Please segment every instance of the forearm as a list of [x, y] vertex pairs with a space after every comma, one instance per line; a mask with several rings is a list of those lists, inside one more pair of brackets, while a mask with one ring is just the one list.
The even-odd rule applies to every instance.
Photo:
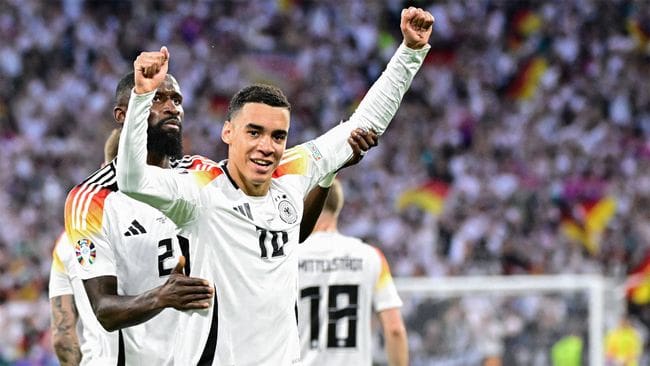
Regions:
[[139, 324], [144, 322], [150, 319], [159, 313], [165, 306], [157, 297], [160, 286], [136, 296], [122, 296], [117, 294], [117, 278], [113, 276], [100, 276], [84, 280], [84, 286], [95, 315], [102, 326], [108, 331], [112, 331]]
[[316, 151], [326, 157], [318, 162], [320, 174], [324, 175], [338, 169], [349, 160], [353, 153], [348, 141], [351, 132], [356, 128], [360, 128], [375, 131], [379, 136], [383, 133], [393, 118], [413, 78], [420, 67], [428, 51], [429, 47], [417, 50], [413, 50], [401, 45], [382, 74], [366, 94], [358, 107], [347, 123], [341, 123], [328, 131], [313, 141], [305, 145], [308, 151]]
[[408, 365], [408, 342], [406, 328], [405, 328], [399, 308], [389, 308], [379, 312], [379, 318], [382, 326], [385, 342], [385, 349], [390, 366], [404, 366]]
[[393, 333], [391, 334], [385, 335], [385, 348], [387, 356], [389, 366], [407, 366], [409, 358], [408, 355], [408, 343], [405, 330], [404, 332]]
[[96, 317], [102, 326], [108, 331], [112, 331], [140, 324], [149, 320], [161, 312], [164, 308], [158, 300], [156, 294], [157, 288], [136, 296], [103, 295], [95, 301], [91, 300]]
[[51, 324], [53, 348], [61, 365], [79, 365], [82, 356], [76, 330], [77, 314], [72, 295], [55, 296], [51, 300], [51, 305], [52, 319]]
[[303, 243], [312, 232], [324, 205], [326, 199], [330, 188], [324, 188], [320, 186], [317, 186], [311, 190], [305, 199], [304, 210], [300, 226], [299, 243]]
[[132, 92], [120, 138], [118, 150], [117, 169], [117, 180], [120, 190], [127, 193], [140, 193], [144, 184], [146, 177], [145, 172], [147, 165], [147, 133], [149, 112], [155, 92], [155, 91], [148, 93], [139, 95]]
[[376, 131], [379, 136], [383, 133], [394, 116], [404, 96], [430, 48], [428, 45], [422, 49], [416, 50], [410, 49], [402, 43], [393, 56], [382, 74], [370, 89], [350, 119], [358, 127]]

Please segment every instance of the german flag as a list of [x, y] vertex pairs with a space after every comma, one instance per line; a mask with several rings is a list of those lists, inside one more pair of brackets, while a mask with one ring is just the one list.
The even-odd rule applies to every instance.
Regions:
[[616, 209], [616, 203], [613, 197], [604, 197], [599, 200], [583, 202], [575, 205], [570, 212], [563, 213], [561, 224], [561, 230], [569, 239], [584, 245], [588, 252], [593, 255], [598, 253], [602, 234], [615, 213]]
[[650, 24], [646, 24], [649, 22], [644, 22], [639, 20], [631, 19], [627, 21], [626, 27], [628, 32], [632, 37], [635, 41], [638, 49], [642, 51], [647, 51], [650, 40]]
[[443, 212], [445, 201], [450, 191], [450, 187], [448, 183], [438, 179], [432, 179], [418, 187], [404, 191], [398, 198], [396, 202], [396, 207], [399, 212], [410, 206], [415, 206], [436, 216]]
[[650, 303], [650, 255], [646, 255], [645, 259], [631, 271], [625, 283], [626, 294], [627, 300], [636, 305], [646, 305]]
[[518, 49], [529, 36], [539, 31], [543, 25], [542, 18], [537, 13], [530, 9], [522, 9], [515, 12], [510, 18], [509, 23], [510, 23], [509, 27], [508, 44], [511, 49]]
[[538, 56], [536, 56], [523, 63], [519, 68], [519, 70], [510, 83], [506, 92], [507, 97], [518, 100], [526, 100], [532, 98], [535, 94], [538, 88], [541, 78], [548, 68], [548, 64], [545, 58]]

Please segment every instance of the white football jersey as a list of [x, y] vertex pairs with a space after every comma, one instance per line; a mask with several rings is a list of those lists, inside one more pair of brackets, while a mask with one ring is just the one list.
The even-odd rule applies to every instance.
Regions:
[[217, 165], [199, 163], [204, 169], [180, 172], [146, 165], [147, 120], [155, 92], [139, 95], [132, 93], [120, 140], [117, 172], [120, 189], [138, 199], [160, 209], [195, 240], [190, 246], [192, 275], [215, 283], [216, 295], [212, 308], [205, 311], [189, 311], [181, 314], [174, 359], [176, 365], [291, 365], [300, 363], [298, 331], [297, 327], [298, 265], [294, 252], [297, 247], [304, 197], [321, 178], [342, 166], [353, 154], [347, 140], [352, 130], [359, 127], [383, 132], [394, 115], [405, 92], [429, 48], [417, 51], [401, 46], [380, 78], [371, 89], [348, 122], [340, 124], [317, 139], [287, 150], [273, 176], [269, 192], [265, 196], [253, 197], [245, 195], [228, 175], [225, 163]]
[[[127, 196], [118, 190], [115, 180], [115, 160], [94, 173], [82, 183], [72, 189], [67, 198], [65, 210], [66, 231], [71, 241], [75, 259], [74, 264], [81, 280], [103, 276], [117, 276], [118, 294], [135, 296], [164, 284], [183, 253], [188, 257], [189, 238], [181, 233], [173, 222], [157, 209]], [[179, 312], [168, 307], [146, 322], [120, 330], [123, 340], [124, 358], [127, 365], [163, 365], [172, 363], [172, 351]], [[185, 272], [191, 271], [191, 261], [186, 261]]]
[[82, 282], [75, 270], [76, 257], [73, 249], [64, 233], [59, 236], [54, 249], [49, 282], [49, 298], [67, 295], [73, 295], [75, 305], [78, 313], [77, 332], [82, 356], [81, 365], [113, 366], [117, 364], [118, 354], [118, 338], [117, 333], [110, 333], [105, 330], [98, 321], [93, 312]]
[[300, 300], [298, 308], [302, 364], [307, 365], [372, 365], [371, 345], [372, 341], [371, 322], [372, 311], [380, 312], [387, 309], [401, 307], [402, 302], [394, 285], [388, 264], [380, 250], [364, 243], [359, 239], [342, 235], [337, 232], [315, 232], [298, 248], [298, 257]]

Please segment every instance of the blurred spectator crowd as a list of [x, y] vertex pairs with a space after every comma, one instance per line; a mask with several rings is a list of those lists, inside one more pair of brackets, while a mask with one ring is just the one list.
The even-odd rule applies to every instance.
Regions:
[[[80, 1], [0, 0], [0, 222], [0, 365], [20, 359], [45, 364], [53, 362], [48, 339], [47, 283], [53, 242], [63, 228], [63, 205], [68, 190], [101, 165], [103, 142], [115, 125], [112, 114], [114, 88], [140, 51], [167, 46], [171, 53], [171, 71], [179, 81], [184, 95], [186, 152], [205, 155], [219, 161], [227, 152], [219, 136], [229, 98], [241, 87], [256, 81], [280, 85], [293, 105], [289, 146], [310, 139], [348, 117], [401, 41], [399, 18], [401, 8], [408, 3], [427, 8], [436, 17], [432, 49], [386, 135], [358, 167], [341, 172], [347, 198], [340, 230], [382, 247], [396, 276], [598, 273], [621, 279], [644, 259], [650, 246], [650, 87], [650, 3], [624, 0], [504, 1], [457, 0], [436, 2], [301, 0], [237, 1]], [[579, 203], [596, 202], [607, 196], [615, 202], [615, 212], [595, 235], [596, 249], [563, 234], [562, 220], [586, 221], [584, 212], [576, 212]], [[413, 207], [398, 211], [394, 204], [403, 192], [433, 179], [450, 186], [442, 212], [435, 215]]]

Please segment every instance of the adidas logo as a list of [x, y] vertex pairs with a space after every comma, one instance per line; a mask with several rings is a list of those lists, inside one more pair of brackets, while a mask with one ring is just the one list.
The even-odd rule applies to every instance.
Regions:
[[239, 206], [233, 207], [234, 210], [247, 217], [252, 220], [253, 220], [252, 214], [251, 211], [250, 206], [248, 203], [244, 203], [244, 204]]
[[146, 231], [142, 225], [136, 220], [133, 220], [127, 231], [123, 235], [127, 237], [146, 233]]

